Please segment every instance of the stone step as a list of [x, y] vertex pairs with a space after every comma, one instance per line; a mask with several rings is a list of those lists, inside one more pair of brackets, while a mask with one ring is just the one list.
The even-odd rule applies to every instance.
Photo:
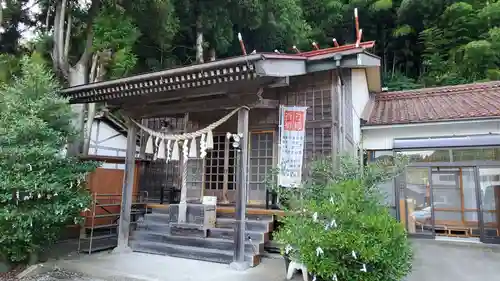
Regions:
[[[226, 264], [230, 264], [233, 260], [233, 251], [224, 251], [213, 249], [209, 249], [163, 243], [159, 243], [143, 241], [131, 241], [130, 244], [134, 251], [139, 252], [162, 255], [165, 255], [182, 258], [198, 260], [213, 262]], [[253, 267], [260, 263], [260, 257], [257, 255], [249, 254], [245, 256], [245, 260], [248, 261], [250, 266]]]
[[[217, 238], [229, 240], [233, 240], [234, 238], [234, 229], [226, 228], [212, 228], [208, 230], [208, 237], [215, 238]], [[269, 241], [269, 233], [257, 231], [247, 231], [245, 232], [247, 240], [249, 236], [250, 238], [253, 242], [261, 242], [265, 243], [265, 242]]]
[[[206, 238], [183, 236], [177, 236], [171, 235], [167, 233], [158, 233], [150, 231], [135, 231], [132, 236], [134, 240], [151, 242], [158, 243], [162, 243], [201, 248], [210, 249], [215, 249], [225, 251], [234, 251], [234, 242], [230, 240], [215, 238]], [[251, 243], [247, 241], [245, 245], [245, 251], [249, 254], [258, 254], [263, 253], [264, 249], [264, 242], [257, 242]]]
[[170, 225], [165, 223], [157, 223], [149, 221], [144, 221], [140, 223], [139, 222], [136, 229], [137, 231], [144, 230], [152, 231], [162, 233], [170, 233]]
[[[275, 217], [271, 214], [252, 214], [247, 212], [246, 217], [251, 220], [260, 220], [273, 221]], [[230, 218], [234, 219], [235, 213], [231, 211], [225, 210], [218, 210], [217, 213], [217, 218]], [[151, 208], [150, 210], [152, 214], [161, 214], [168, 215], [171, 213], [170, 212], [169, 208]], [[190, 205], [197, 205], [195, 204], [188, 204], [189, 209], [194, 208]], [[174, 214], [178, 207], [178, 206], [173, 206], [174, 210]]]
[[169, 214], [161, 213], [149, 213], [144, 216], [144, 220], [160, 223], [164, 223], [167, 224], [170, 222], [170, 218]]
[[[274, 217], [273, 215], [255, 214], [248, 214], [247, 212], [246, 217], [247, 220], [266, 221], [274, 221]], [[219, 212], [221, 211], [217, 212], [217, 218], [225, 218], [234, 219], [235, 217], [235, 213], [231, 212]]]
[[[254, 231], [267, 232], [271, 232], [273, 223], [272, 221], [261, 221], [247, 220], [246, 223], [246, 231]], [[216, 228], [234, 228], [234, 224], [236, 223], [236, 220], [227, 218], [218, 218], [216, 222]]]

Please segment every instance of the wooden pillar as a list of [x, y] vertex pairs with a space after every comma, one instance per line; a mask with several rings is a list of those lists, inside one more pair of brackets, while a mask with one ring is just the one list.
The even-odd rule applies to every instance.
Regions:
[[137, 131], [136, 126], [128, 119], [127, 124], [128, 129], [127, 134], [127, 146], [125, 163], [124, 178], [123, 183], [120, 215], [118, 228], [118, 247], [113, 251], [119, 253], [131, 251], [131, 250], [128, 244], [130, 231], [132, 201], [134, 184], [135, 170], [136, 142], [136, 135]]
[[249, 146], [249, 108], [242, 108], [238, 113], [238, 132], [242, 137], [240, 141], [240, 149], [238, 153], [238, 165], [236, 195], [236, 200], [235, 217], [236, 221], [234, 235], [234, 243], [235, 247], [233, 259], [233, 263], [231, 263], [231, 268], [238, 270], [246, 270], [250, 266], [249, 262], [245, 262], [245, 252], [246, 208], [247, 198], [248, 176]]
[[[180, 161], [179, 165], [181, 177], [181, 187], [180, 202], [178, 212], [178, 223], [186, 223], [187, 215], [187, 163], [188, 159], [184, 157], [183, 151], [181, 147], [180, 154]], [[187, 133], [188, 129], [188, 125], [189, 113], [185, 113], [184, 120], [184, 124], [183, 133]], [[184, 140], [184, 142], [188, 140]]]

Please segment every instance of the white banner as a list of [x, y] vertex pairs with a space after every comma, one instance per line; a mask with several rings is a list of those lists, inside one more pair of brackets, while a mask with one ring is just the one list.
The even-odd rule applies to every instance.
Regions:
[[305, 124], [307, 107], [285, 106], [280, 106], [280, 143], [279, 166], [278, 185], [285, 187], [296, 187], [300, 186], [302, 178], [302, 171], [305, 136]]

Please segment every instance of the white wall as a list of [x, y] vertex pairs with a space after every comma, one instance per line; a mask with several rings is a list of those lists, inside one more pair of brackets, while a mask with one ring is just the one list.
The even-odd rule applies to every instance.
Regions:
[[372, 150], [389, 150], [393, 148], [393, 140], [396, 138], [409, 138], [432, 137], [451, 136], [455, 135], [458, 136], [473, 135], [493, 133], [500, 133], [500, 120], [479, 120], [475, 121], [464, 121], [444, 122], [413, 124], [404, 126], [400, 125], [386, 126], [378, 126], [379, 128], [362, 127], [363, 149]]
[[[89, 155], [93, 155], [119, 157], [126, 157], [127, 138], [122, 134], [101, 120], [95, 119], [92, 125], [91, 136], [91, 140], [90, 144]], [[104, 163], [102, 168], [117, 169], [124, 169], [124, 164], [114, 164]], [[137, 145], [136, 149], [139, 151], [139, 147]]]
[[365, 107], [369, 100], [369, 93], [365, 69], [352, 69], [352, 76], [351, 80], [352, 86], [352, 100], [353, 134], [353, 139], [355, 147], [358, 147], [361, 140], [361, 134], [360, 121], [361, 115]]

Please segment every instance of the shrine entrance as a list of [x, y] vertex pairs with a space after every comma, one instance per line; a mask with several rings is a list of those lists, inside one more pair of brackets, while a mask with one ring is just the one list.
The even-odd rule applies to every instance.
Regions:
[[[187, 164], [188, 170], [187, 180], [188, 196], [188, 201], [193, 202], [197, 202], [204, 196], [216, 196], [218, 204], [225, 205], [234, 205], [236, 201], [236, 192], [238, 188], [236, 175], [237, 161], [237, 150], [232, 147], [230, 140], [228, 140], [225, 134], [218, 134], [213, 135], [213, 149], [208, 152], [204, 159], [189, 159]], [[267, 180], [271, 174], [272, 168], [276, 161], [276, 133], [274, 130], [250, 131], [249, 147], [250, 151], [249, 160], [249, 183], [247, 191], [247, 204], [254, 206], [265, 206], [268, 197], [267, 190]]]

